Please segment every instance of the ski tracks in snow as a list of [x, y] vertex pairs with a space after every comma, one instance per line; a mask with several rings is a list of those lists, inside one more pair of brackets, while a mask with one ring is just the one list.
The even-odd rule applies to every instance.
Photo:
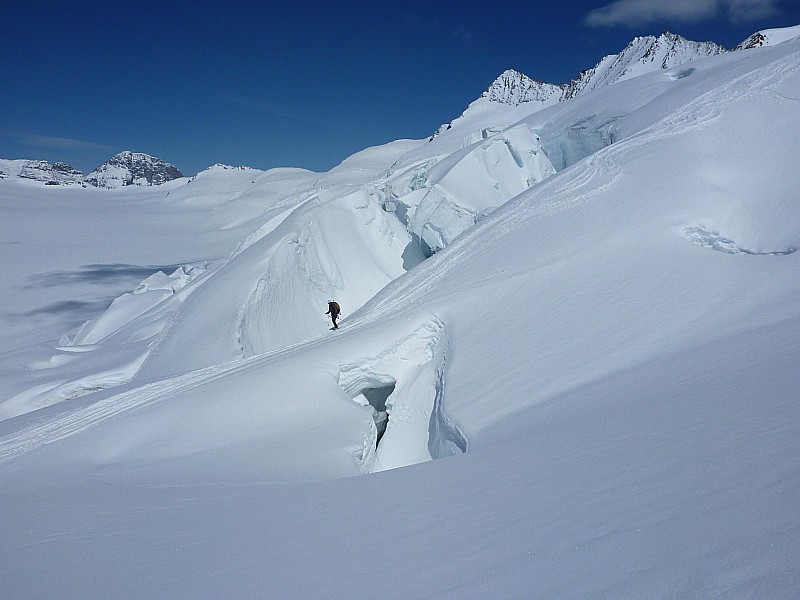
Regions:
[[142, 386], [104, 399], [94, 403], [37, 423], [0, 439], [0, 463], [81, 432], [110, 418], [154, 404], [172, 395], [196, 386], [201, 382], [210, 381], [241, 367], [243, 361], [215, 366]]

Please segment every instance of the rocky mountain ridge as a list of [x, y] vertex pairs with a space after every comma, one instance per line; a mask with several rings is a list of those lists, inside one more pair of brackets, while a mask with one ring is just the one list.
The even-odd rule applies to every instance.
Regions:
[[769, 29], [758, 31], [736, 46], [735, 50], [744, 50], [766, 46], [775, 45], [796, 37], [800, 35], [800, 25], [792, 27], [775, 29]]
[[[460, 118], [473, 108], [486, 102], [502, 104], [514, 107], [530, 105], [531, 110], [536, 110], [592, 91], [615, 83], [661, 69], [668, 69], [694, 60], [728, 52], [725, 48], [713, 42], [695, 42], [667, 31], [658, 36], [642, 36], [634, 38], [620, 53], [606, 56], [593, 67], [582, 72], [573, 80], [565, 84], [544, 83], [513, 69], [507, 70], [497, 77], [476, 101], [470, 104]], [[431, 140], [455, 124], [458, 119], [443, 125], [432, 135]]]
[[155, 157], [142, 153], [124, 151], [113, 157], [85, 177], [87, 183], [96, 187], [115, 188], [130, 185], [148, 186], [153, 185], [159, 185], [184, 176], [175, 166]]
[[147, 154], [128, 151], [123, 151], [110, 159], [87, 175], [63, 162], [50, 163], [44, 160], [0, 160], [0, 178], [15, 177], [41, 182], [47, 185], [74, 185], [91, 186], [110, 189], [130, 185], [146, 186], [159, 185], [184, 176], [176, 167], [160, 159]]
[[565, 100], [612, 84], [657, 70], [665, 70], [695, 60], [727, 52], [725, 48], [713, 42], [694, 42], [686, 39], [679, 35], [664, 31], [659, 37], [649, 36], [635, 37], [620, 54], [606, 56], [592, 68], [584, 71], [565, 87], [561, 100]]

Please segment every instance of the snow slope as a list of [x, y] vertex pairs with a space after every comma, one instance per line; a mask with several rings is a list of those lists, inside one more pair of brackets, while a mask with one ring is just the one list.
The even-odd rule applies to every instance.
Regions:
[[[5, 289], [14, 303], [46, 292], [25, 288], [26, 277], [55, 268], [66, 270], [129, 251], [131, 264], [175, 264], [177, 248], [197, 248], [182, 257], [187, 267], [150, 276], [54, 349], [30, 323], [16, 326], [38, 335], [36, 348], [4, 339], [15, 350], [0, 357], [5, 387], [17, 395], [0, 428], [0, 581], [10, 597], [291, 597], [295, 598], [680, 597], [793, 598], [800, 594], [799, 421], [797, 352], [800, 341], [800, 178], [793, 164], [800, 137], [800, 38], [776, 46], [715, 56], [629, 79], [528, 114], [513, 123], [446, 130], [431, 142], [403, 141], [359, 153], [326, 175], [297, 171], [244, 172], [216, 168], [163, 190], [113, 190], [123, 201], [94, 249], [57, 241], [63, 266], [47, 266], [54, 253], [37, 249], [28, 216], [12, 223], [20, 235]], [[85, 381], [137, 347], [142, 358], [124, 379], [67, 399], [46, 388], [56, 381]], [[71, 200], [91, 198], [100, 190], [44, 190], [34, 197], [61, 216]], [[12, 215], [34, 200], [29, 187], [4, 179], [0, 184]], [[327, 297], [339, 299], [345, 313], [340, 331], [330, 333], [323, 314]], [[148, 206], [149, 220], [134, 228], [121, 215], [139, 213]], [[45, 356], [54, 364], [34, 371], [26, 360]], [[84, 357], [80, 369], [62, 362], [73, 353]], [[175, 237], [163, 236], [167, 214]]]
[[776, 45], [800, 36], [800, 24], [799, 26], [774, 29], [769, 29], [760, 31], [753, 34], [737, 46], [737, 50], [754, 48], [756, 47]]

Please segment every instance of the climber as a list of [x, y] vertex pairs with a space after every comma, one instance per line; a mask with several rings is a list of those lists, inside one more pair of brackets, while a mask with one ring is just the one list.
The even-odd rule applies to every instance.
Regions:
[[340, 307], [338, 303], [334, 300], [329, 300], [328, 305], [328, 311], [324, 314], [330, 314], [334, 330], [339, 328], [336, 322], [340, 312]]

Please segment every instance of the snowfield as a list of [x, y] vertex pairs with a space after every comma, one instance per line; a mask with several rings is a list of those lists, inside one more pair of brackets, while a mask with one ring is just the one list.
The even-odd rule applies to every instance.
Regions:
[[[764, 46], [667, 64], [558, 103], [495, 104], [485, 95], [431, 140], [402, 140], [358, 153], [328, 173], [216, 167], [160, 186], [106, 190], [51, 186], [10, 176], [0, 181], [2, 253], [0, 265], [0, 595], [11, 598], [717, 598], [800, 598], [800, 196], [800, 37], [770, 31]], [[341, 329], [332, 332], [324, 311], [330, 298], [343, 306]]]

